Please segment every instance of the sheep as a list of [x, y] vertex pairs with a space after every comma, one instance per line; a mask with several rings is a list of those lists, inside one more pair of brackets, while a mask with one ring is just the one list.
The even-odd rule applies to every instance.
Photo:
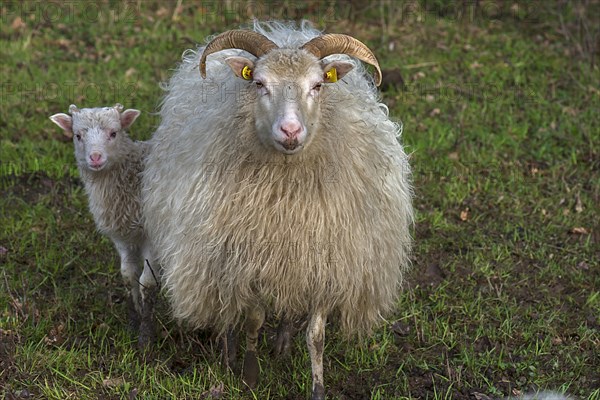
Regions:
[[[338, 318], [341, 331], [348, 336], [368, 334], [394, 306], [411, 256], [412, 196], [408, 158], [399, 142], [400, 126], [389, 119], [387, 107], [379, 102], [376, 87], [382, 79], [375, 55], [363, 44], [350, 36], [335, 34], [322, 35], [304, 22], [299, 28], [283, 23], [255, 23], [253, 30], [232, 30], [217, 36], [202, 49], [184, 52], [183, 61], [167, 84], [160, 112], [161, 122], [150, 141], [151, 147], [142, 179], [142, 202], [147, 231], [163, 271], [163, 282], [175, 319], [186, 321], [192, 328], [212, 328], [223, 333], [244, 323], [247, 337], [242, 379], [251, 388], [258, 381], [257, 339], [267, 311], [291, 319], [308, 315], [306, 340], [312, 362], [312, 400], [324, 399], [323, 354], [326, 319]], [[375, 67], [375, 80], [368, 76], [359, 60]]]
[[122, 276], [129, 290], [130, 322], [133, 326], [139, 324], [139, 345], [145, 347], [154, 337], [153, 310], [157, 288], [157, 280], [152, 269], [152, 257], [149, 242], [143, 228], [140, 198], [140, 173], [143, 168], [143, 160], [149, 147], [146, 142], [134, 142], [128, 136], [125, 130], [131, 126], [141, 112], [134, 109], [123, 110], [123, 106], [117, 103], [114, 107], [92, 108], [77, 108], [74, 104], [69, 107], [70, 116], [63, 113], [53, 115], [49, 118], [61, 128], [71, 134], [73, 138], [78, 169], [89, 201], [89, 208], [93, 216], [98, 231], [112, 240], [120, 256]]

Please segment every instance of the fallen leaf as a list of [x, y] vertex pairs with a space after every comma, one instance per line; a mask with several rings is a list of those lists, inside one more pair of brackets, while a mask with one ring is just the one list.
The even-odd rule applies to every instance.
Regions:
[[441, 114], [441, 110], [439, 108], [435, 108], [430, 112], [430, 116], [436, 116], [440, 114]]
[[573, 227], [570, 232], [574, 234], [589, 234], [589, 232], [586, 228], [582, 227]]
[[457, 152], [452, 152], [448, 154], [448, 158], [452, 160], [459, 160], [459, 153]]
[[6, 255], [8, 253], [8, 249], [2, 246], [0, 246], [0, 255]]
[[584, 261], [580, 261], [582, 262], [578, 263], [577, 267], [583, 270], [589, 270], [590, 267], [588, 263]]
[[417, 80], [426, 77], [426, 74], [424, 72], [420, 71], [416, 73], [412, 76], [413, 80]]
[[576, 115], [580, 112], [579, 111], [571, 107], [566, 106], [562, 108], [562, 112], [570, 116], [578, 116]]
[[563, 343], [563, 341], [560, 337], [556, 337], [551, 340], [551, 343], [555, 345], [559, 345]]
[[13, 21], [11, 25], [11, 28], [18, 31], [26, 27], [26, 25], [21, 17], [16, 17]]
[[472, 394], [476, 400], [493, 400], [491, 397], [486, 395], [482, 393], [476, 392], [474, 392], [470, 394]]
[[164, 17], [168, 15], [169, 14], [169, 10], [166, 8], [162, 6], [156, 11], [156, 16], [160, 18], [160, 17]]
[[467, 206], [467, 208], [461, 211], [460, 215], [460, 219], [463, 221], [467, 221], [469, 217], [469, 209]]
[[115, 377], [113, 378], [108, 378], [103, 380], [102, 385], [105, 387], [115, 387], [123, 385], [125, 381], [123, 377]]
[[137, 70], [135, 68], [131, 67], [125, 73], [125, 77], [128, 78], [129, 78], [136, 73], [137, 73]]
[[222, 398], [224, 394], [224, 385], [222, 382], [217, 385], [210, 388], [209, 391], [203, 393], [202, 396], [203, 398], [218, 399]]
[[579, 193], [577, 193], [576, 196], [576, 201], [575, 210], [577, 213], [581, 213], [583, 211], [583, 207], [581, 199]]
[[474, 63], [470, 64], [470, 68], [473, 69], [477, 69], [483, 67], [483, 65], [479, 63], [476, 60]]

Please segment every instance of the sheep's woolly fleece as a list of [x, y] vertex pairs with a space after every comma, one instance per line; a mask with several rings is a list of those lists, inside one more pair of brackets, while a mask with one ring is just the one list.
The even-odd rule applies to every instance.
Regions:
[[[188, 321], [192, 327], [211, 327], [221, 331], [240, 322], [245, 312], [257, 304], [292, 317], [304, 315], [318, 309], [337, 315], [344, 332], [355, 334], [367, 332], [393, 308], [409, 261], [410, 232], [413, 216], [408, 158], [398, 140], [400, 126], [389, 119], [387, 107], [379, 102], [377, 92], [360, 62], [343, 55], [327, 57], [352, 62], [355, 68], [336, 84], [326, 85], [321, 92], [321, 119], [311, 144], [297, 155], [287, 156], [267, 150], [256, 137], [251, 84], [235, 77], [223, 60], [226, 56], [248, 54], [239, 50], [226, 50], [210, 56], [207, 65], [207, 79], [203, 81], [198, 70], [201, 49], [185, 52], [183, 61], [168, 84], [161, 111], [162, 122], [151, 141], [151, 148], [143, 178], [143, 204], [147, 230], [164, 269], [164, 282], [175, 318]], [[282, 47], [297, 48], [320, 33], [306, 24], [295, 30], [290, 24], [255, 24], [254, 28]]]

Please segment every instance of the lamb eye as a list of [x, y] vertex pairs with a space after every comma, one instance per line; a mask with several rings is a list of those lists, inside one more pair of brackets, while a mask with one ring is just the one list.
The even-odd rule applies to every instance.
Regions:
[[318, 91], [316, 92], [320, 91], [321, 87], [322, 87], [322, 83], [317, 83], [313, 88], [313, 90]]
[[75, 136], [79, 142], [80, 141], [81, 141], [82, 136], [80, 135], [82, 134], [76, 134]]
[[264, 84], [260, 81], [256, 81], [254, 82], [257, 88], [260, 89], [264, 87]]
[[115, 138], [117, 134], [117, 133], [118, 132], [114, 131], [110, 133], [110, 137], [113, 138]]

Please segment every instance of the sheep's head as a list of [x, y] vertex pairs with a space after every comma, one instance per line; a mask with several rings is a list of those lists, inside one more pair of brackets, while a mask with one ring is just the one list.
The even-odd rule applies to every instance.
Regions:
[[219, 35], [206, 46], [200, 61], [200, 70], [202, 77], [206, 78], [206, 59], [208, 55], [223, 50], [233, 48], [245, 50], [257, 57], [255, 61], [245, 57], [230, 57], [225, 60], [235, 75], [254, 85], [256, 90], [255, 122], [259, 138], [265, 144], [282, 153], [290, 155], [299, 152], [311, 142], [314, 128], [318, 126], [320, 114], [319, 93], [323, 84], [334, 84], [353, 68], [353, 63], [342, 61], [324, 63], [322, 59], [333, 54], [347, 54], [374, 66], [376, 70], [375, 84], [379, 85], [381, 81], [381, 72], [375, 56], [363, 43], [347, 35], [329, 34], [314, 38], [297, 49], [280, 48], [266, 37], [256, 32], [240, 30], [232, 30]]
[[123, 105], [117, 104], [113, 107], [95, 108], [88, 108], [78, 109], [74, 104], [69, 107], [69, 115], [62, 113], [53, 115], [49, 118], [64, 130], [72, 134], [74, 143], [77, 162], [80, 167], [93, 171], [99, 171], [126, 156], [122, 142], [128, 139], [124, 130], [131, 126], [140, 113], [138, 110], [130, 109], [123, 111]]

